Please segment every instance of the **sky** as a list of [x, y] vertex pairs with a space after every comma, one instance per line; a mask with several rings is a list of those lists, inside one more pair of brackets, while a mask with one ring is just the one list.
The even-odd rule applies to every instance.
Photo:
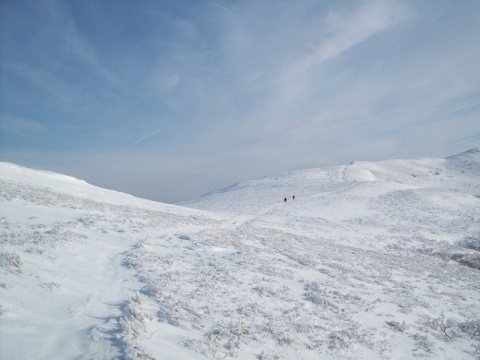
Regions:
[[0, 160], [74, 176], [95, 185], [162, 202], [180, 202], [237, 182], [300, 169], [346, 164], [352, 161], [447, 156], [480, 146], [480, 0], [374, 1], [292, 0], [186, 1], [109, 1], [105, 0], [53, 1], [0, 0]]

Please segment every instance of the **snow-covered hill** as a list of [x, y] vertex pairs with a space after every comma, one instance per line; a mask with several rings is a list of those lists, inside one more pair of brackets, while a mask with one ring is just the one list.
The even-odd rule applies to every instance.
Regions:
[[97, 187], [64, 175], [32, 170], [1, 162], [0, 168], [0, 359], [204, 359], [208, 358], [277, 359], [403, 359], [415, 358], [474, 359], [480, 358], [480, 149], [474, 149], [445, 159], [392, 160], [375, 162], [355, 162], [346, 166], [305, 170], [237, 184], [178, 206], [155, 203]]

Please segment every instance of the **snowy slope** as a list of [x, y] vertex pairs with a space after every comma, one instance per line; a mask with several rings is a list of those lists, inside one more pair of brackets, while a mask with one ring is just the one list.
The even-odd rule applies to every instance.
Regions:
[[217, 224], [217, 220], [211, 216], [207, 218], [195, 211], [135, 198], [125, 194], [99, 188], [68, 176], [23, 168], [12, 164], [0, 163], [0, 215], [0, 359], [99, 359], [122, 358], [134, 352], [129, 326], [129, 306], [143, 285], [128, 262], [125, 253], [149, 236], [160, 236], [180, 229], [195, 231], [204, 228], [204, 223]]
[[346, 166], [306, 170], [237, 184], [178, 206], [155, 203], [95, 187], [70, 177], [27, 169], [10, 164], [0, 164], [1, 193], [0, 252], [0, 359], [110, 359], [115, 358], [174, 359], [238, 358], [245, 359], [409, 359], [420, 357], [440, 359], [477, 359], [480, 355], [480, 157], [479, 148], [444, 159], [391, 160], [376, 162], [356, 162]]

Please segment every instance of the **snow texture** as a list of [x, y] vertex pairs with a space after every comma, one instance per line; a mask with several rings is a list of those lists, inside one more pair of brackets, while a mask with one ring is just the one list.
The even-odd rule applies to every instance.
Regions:
[[0, 163], [0, 359], [418, 359], [480, 359], [480, 148], [446, 158], [363, 162], [321, 169], [311, 169], [240, 183], [176, 206], [152, 202], [94, 186], [67, 176]]

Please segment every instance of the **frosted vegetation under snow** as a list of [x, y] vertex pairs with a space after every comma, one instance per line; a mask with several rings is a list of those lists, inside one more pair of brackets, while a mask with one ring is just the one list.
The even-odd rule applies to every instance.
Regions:
[[415, 358], [476, 359], [480, 358], [480, 149], [474, 149], [445, 159], [394, 160], [374, 162], [356, 162], [346, 166], [307, 170], [241, 183], [178, 206], [162, 204], [103, 189], [64, 175], [32, 170], [5, 163], [0, 163], [0, 359], [220, 359], [232, 357], [250, 359], [403, 359]]

